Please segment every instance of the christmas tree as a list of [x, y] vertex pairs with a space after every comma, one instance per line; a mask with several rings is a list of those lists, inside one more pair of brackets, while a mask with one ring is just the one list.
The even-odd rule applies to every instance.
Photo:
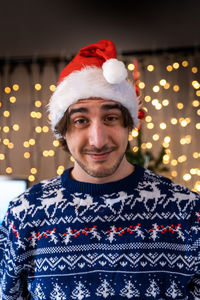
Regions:
[[76, 287], [72, 292], [72, 299], [76, 299], [81, 300], [84, 298], [90, 297], [90, 293], [89, 292], [81, 282], [79, 281], [77, 286]]
[[160, 290], [156, 282], [154, 281], [156, 280], [153, 280], [150, 285], [148, 289], [147, 290], [145, 295], [151, 297], [149, 296], [154, 296], [152, 297], [156, 298], [156, 296], [160, 294]]
[[106, 297], [113, 296], [115, 294], [114, 291], [114, 289], [110, 286], [109, 282], [105, 281], [107, 280], [105, 278], [102, 283], [97, 289], [96, 295], [98, 296], [102, 296], [104, 298], [108, 298]]
[[60, 299], [65, 300], [67, 299], [65, 294], [62, 290], [60, 286], [56, 283], [54, 288], [50, 295], [51, 298], [49, 299], [54, 300], [62, 300]]
[[39, 282], [36, 286], [36, 288], [34, 292], [36, 299], [41, 300], [46, 299], [45, 295]]
[[166, 295], [167, 296], [173, 299], [176, 299], [179, 295], [179, 297], [183, 296], [180, 290], [177, 285], [173, 280], [170, 286], [167, 290]]
[[128, 297], [126, 298], [131, 299], [133, 297], [139, 297], [140, 295], [140, 294], [139, 290], [136, 289], [133, 283], [130, 282], [132, 281], [127, 281], [125, 286], [122, 290], [121, 288], [120, 295], [120, 296], [124, 297]]

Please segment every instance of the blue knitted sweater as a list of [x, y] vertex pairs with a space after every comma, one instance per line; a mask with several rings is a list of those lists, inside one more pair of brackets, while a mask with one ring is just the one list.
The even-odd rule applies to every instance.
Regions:
[[9, 209], [0, 230], [0, 299], [6, 300], [21, 299], [48, 299], [52, 300], [79, 299], [136, 299], [200, 299], [200, 274], [199, 270], [200, 246], [200, 196], [184, 187], [172, 183], [169, 179], [155, 174], [136, 165], [133, 173], [124, 179], [114, 182], [103, 184], [91, 184], [78, 182], [70, 178], [70, 169], [66, 170], [62, 175], [50, 180], [44, 181], [32, 187], [23, 194], [10, 203]]

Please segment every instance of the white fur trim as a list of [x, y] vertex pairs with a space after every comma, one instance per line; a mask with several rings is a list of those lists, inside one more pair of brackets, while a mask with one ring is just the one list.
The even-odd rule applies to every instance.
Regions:
[[68, 107], [76, 102], [81, 99], [85, 99], [93, 97], [97, 97], [108, 100], [113, 100], [120, 103], [128, 109], [133, 119], [134, 126], [137, 126], [138, 122], [138, 100], [136, 96], [134, 88], [131, 83], [126, 80], [121, 81], [119, 84], [111, 84], [106, 81], [103, 75], [102, 68], [93, 66], [91, 67], [86, 67], [79, 71], [74, 71], [69, 75], [59, 84], [54, 92], [48, 105], [48, 109], [50, 114], [52, 130], [54, 131], [56, 124], [60, 121]]

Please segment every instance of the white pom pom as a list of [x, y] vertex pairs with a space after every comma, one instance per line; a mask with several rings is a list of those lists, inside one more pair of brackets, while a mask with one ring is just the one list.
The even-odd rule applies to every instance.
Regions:
[[107, 81], [112, 84], [116, 84], [121, 82], [126, 79], [127, 75], [127, 71], [125, 66], [123, 62], [116, 59], [110, 59], [106, 61], [105, 61], [102, 66], [104, 76]]

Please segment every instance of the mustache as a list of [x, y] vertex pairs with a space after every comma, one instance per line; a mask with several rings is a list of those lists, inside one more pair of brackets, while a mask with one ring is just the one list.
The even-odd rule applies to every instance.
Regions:
[[91, 154], [89, 153], [96, 154], [105, 153], [110, 152], [116, 150], [117, 147], [115, 146], [109, 147], [105, 145], [103, 147], [99, 148], [93, 147], [89, 149], [82, 149], [81, 153], [82, 152], [84, 154]]

